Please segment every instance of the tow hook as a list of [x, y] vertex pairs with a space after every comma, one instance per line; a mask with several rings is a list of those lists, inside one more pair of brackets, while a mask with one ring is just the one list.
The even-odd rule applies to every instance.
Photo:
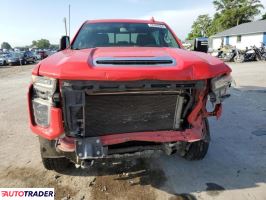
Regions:
[[207, 117], [212, 116], [216, 116], [217, 119], [219, 119], [222, 113], [222, 104], [216, 104], [214, 110], [211, 112], [207, 112]]
[[92, 167], [94, 163], [94, 160], [83, 160], [85, 161], [81, 161], [81, 165], [79, 166], [83, 169], [86, 169]]

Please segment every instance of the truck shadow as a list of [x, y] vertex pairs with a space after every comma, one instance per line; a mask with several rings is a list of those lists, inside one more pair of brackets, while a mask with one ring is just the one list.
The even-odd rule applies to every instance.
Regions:
[[101, 161], [96, 162], [93, 166], [88, 169], [73, 168], [68, 170], [60, 173], [69, 176], [87, 177], [96, 176], [89, 184], [92, 190], [91, 191], [92, 197], [95, 199], [118, 199], [122, 198], [131, 199], [139, 199], [152, 200], [157, 198], [154, 188], [159, 189], [167, 192], [169, 197], [170, 194], [169, 200], [196, 200], [196, 197], [194, 195], [187, 193], [180, 193], [180, 194], [170, 190], [166, 187], [167, 179], [168, 179], [163, 169], [157, 166], [155, 161], [159, 156], [151, 158], [144, 158], [120, 160], [116, 160], [115, 162], [107, 161]]
[[87, 169], [76, 168], [73, 166], [68, 170], [59, 173], [66, 175], [75, 176], [94, 176], [98, 177], [105, 176], [113, 176], [114, 180], [120, 181], [124, 181], [129, 182], [132, 186], [137, 185], [150, 185], [156, 187], [163, 186], [167, 179], [166, 178], [163, 170], [152, 166], [151, 165], [153, 159], [151, 158], [143, 159], [145, 158], [131, 158], [131, 159], [111, 161], [98, 161], [94, 163], [94, 165]]

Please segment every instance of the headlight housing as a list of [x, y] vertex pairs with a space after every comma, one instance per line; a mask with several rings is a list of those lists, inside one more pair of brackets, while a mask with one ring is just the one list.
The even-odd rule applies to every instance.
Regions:
[[49, 115], [50, 111], [50, 107], [49, 103], [43, 101], [39, 99], [34, 99], [32, 102], [33, 111], [35, 122], [38, 125], [44, 127], [48, 127], [49, 125], [49, 121], [50, 117]]
[[32, 102], [32, 106], [34, 115], [35, 123], [40, 126], [44, 127], [48, 127], [49, 125], [50, 113], [50, 109], [54, 104], [53, 100], [53, 96], [56, 91], [57, 87], [57, 80], [53, 78], [38, 76], [33, 75], [32, 78], [33, 87]]
[[231, 96], [228, 94], [228, 90], [231, 85], [232, 81], [232, 79], [231, 75], [225, 75], [220, 77], [214, 78], [211, 81], [211, 86], [210, 101], [213, 103], [218, 104], [222, 102], [225, 98]]
[[226, 75], [224, 76], [212, 79], [211, 83], [212, 87], [212, 91], [214, 91], [218, 90], [222, 88], [226, 88], [230, 87], [232, 80], [232, 79], [231, 75]]
[[47, 93], [51, 95], [56, 91], [57, 83], [57, 79], [41, 76], [38, 76], [32, 75], [32, 81], [34, 89], [35, 89], [41, 92]]

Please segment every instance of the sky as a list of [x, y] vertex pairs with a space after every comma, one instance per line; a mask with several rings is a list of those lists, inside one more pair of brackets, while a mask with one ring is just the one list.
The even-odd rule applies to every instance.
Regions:
[[[65, 30], [63, 20], [64, 16], [68, 18], [68, 5], [71, 4], [71, 28], [70, 35], [73, 36], [84, 21], [91, 19], [112, 19], [116, 18], [137, 19], [149, 19], [153, 16], [156, 20], [165, 22], [169, 24], [179, 38], [183, 40], [190, 31], [193, 21], [201, 14], [208, 14], [211, 16], [216, 12], [212, 4], [212, 0], [125, 0], [41, 0], [0, 0], [0, 44], [4, 41], [8, 42], [13, 47], [18, 46], [31, 45], [33, 40], [37, 40], [42, 38], [47, 39], [53, 44], [58, 44], [61, 36], [65, 34]], [[266, 0], [261, 0], [262, 3], [266, 9]], [[262, 12], [266, 12], [265, 8]]]

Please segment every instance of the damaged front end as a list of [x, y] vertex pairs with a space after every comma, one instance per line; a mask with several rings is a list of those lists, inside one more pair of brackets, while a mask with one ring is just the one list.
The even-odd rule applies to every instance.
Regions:
[[[42, 153], [44, 157], [56, 157], [65, 156], [77, 164], [83, 164], [91, 160], [107, 158], [118, 158], [128, 156], [139, 156], [152, 154], [162, 152], [169, 154], [178, 151], [183, 144], [209, 140], [209, 136], [204, 130], [205, 117], [212, 116], [220, 117], [222, 108], [221, 104], [224, 98], [228, 97], [228, 87], [230, 87], [231, 77], [226, 75], [221, 77], [209, 80], [191, 81], [156, 81], [152, 80], [140, 81], [117, 82], [99, 81], [69, 81], [65, 80], [59, 81], [53, 79], [39, 78], [34, 77], [33, 86], [30, 87], [29, 98], [29, 105], [31, 116], [31, 127], [34, 132], [47, 139], [47, 142], [42, 142], [41, 145], [44, 149]], [[208, 97], [214, 105], [214, 110], [211, 112], [207, 112], [206, 105]], [[54, 142], [49, 142], [50, 146], [52, 145], [54, 150], [47, 152], [47, 146], [48, 139]]]

